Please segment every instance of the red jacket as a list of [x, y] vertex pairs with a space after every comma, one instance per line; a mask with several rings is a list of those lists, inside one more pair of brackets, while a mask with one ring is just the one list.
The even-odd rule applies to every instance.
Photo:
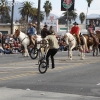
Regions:
[[79, 34], [80, 29], [79, 26], [73, 26], [71, 29], [70, 33], [73, 34]]

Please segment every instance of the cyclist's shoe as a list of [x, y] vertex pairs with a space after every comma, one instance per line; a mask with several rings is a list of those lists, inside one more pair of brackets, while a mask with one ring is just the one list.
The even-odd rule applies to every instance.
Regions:
[[56, 68], [54, 67], [50, 68], [52, 69]]

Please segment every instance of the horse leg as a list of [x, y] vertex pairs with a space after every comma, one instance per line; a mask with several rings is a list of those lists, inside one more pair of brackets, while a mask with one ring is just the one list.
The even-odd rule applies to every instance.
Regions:
[[73, 57], [72, 50], [75, 46], [73, 45], [71, 48], [69, 45], [69, 57], [71, 61], [72, 59], [72, 55]]
[[69, 59], [72, 60], [72, 50], [69, 50]]
[[25, 48], [24, 46], [25, 50], [24, 56], [27, 57], [29, 56], [28, 50], [26, 45]]
[[95, 56], [95, 48], [93, 44], [93, 56]]
[[83, 55], [85, 59], [85, 52], [86, 48], [84, 44], [83, 47]]
[[98, 56], [98, 45], [96, 48], [96, 56]]
[[79, 49], [81, 53], [81, 58], [79, 59], [83, 60], [84, 58], [84, 51], [82, 47], [82, 45]]

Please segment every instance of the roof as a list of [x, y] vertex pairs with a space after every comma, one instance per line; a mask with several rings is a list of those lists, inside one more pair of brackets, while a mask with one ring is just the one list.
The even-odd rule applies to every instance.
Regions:
[[[10, 23], [0, 23], [0, 26], [10, 26], [12, 24]], [[13, 25], [22, 25], [19, 23], [13, 23]]]

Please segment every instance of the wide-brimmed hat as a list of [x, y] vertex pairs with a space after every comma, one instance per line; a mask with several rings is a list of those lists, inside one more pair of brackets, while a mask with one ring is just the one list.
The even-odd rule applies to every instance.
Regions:
[[34, 28], [35, 26], [36, 28], [36, 24], [32, 24]]
[[73, 25], [78, 25], [78, 23], [76, 22], [74, 22]]

